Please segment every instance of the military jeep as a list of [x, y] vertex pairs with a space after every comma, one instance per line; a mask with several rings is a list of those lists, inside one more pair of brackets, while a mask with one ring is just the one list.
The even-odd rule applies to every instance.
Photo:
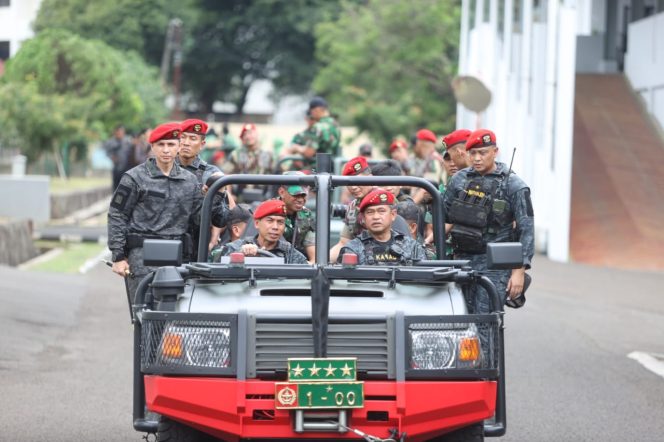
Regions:
[[[425, 261], [413, 266], [358, 266], [352, 256], [344, 257], [342, 264], [328, 263], [331, 194], [336, 187], [350, 184], [377, 185], [395, 184], [422, 187], [437, 196], [437, 189], [424, 179], [409, 177], [347, 177], [322, 173], [306, 176], [225, 176], [211, 187], [203, 205], [198, 262], [181, 264], [181, 245], [176, 241], [149, 240], [144, 245], [145, 264], [159, 268], [141, 281], [132, 306], [134, 331], [134, 428], [162, 441], [321, 440], [426, 441], [483, 440], [485, 436], [502, 436], [506, 429], [502, 300], [489, 280], [467, 267], [468, 262], [449, 260]], [[211, 195], [227, 184], [305, 185], [316, 191], [316, 263], [312, 265], [287, 265], [279, 258], [232, 255], [226, 263], [208, 263], [205, 253], [209, 234]], [[468, 315], [463, 291], [478, 283], [492, 295], [493, 313], [484, 315]], [[520, 245], [489, 245], [489, 257], [496, 269], [521, 266]], [[434, 234], [438, 256], [444, 257], [444, 213], [440, 197], [434, 198]]]

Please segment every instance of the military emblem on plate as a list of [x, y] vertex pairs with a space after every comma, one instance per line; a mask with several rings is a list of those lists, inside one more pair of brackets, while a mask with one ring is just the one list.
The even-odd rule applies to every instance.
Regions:
[[484, 134], [482, 138], [484, 144], [490, 144], [491, 142], [491, 138], [489, 134]]
[[295, 404], [297, 399], [297, 395], [296, 391], [286, 385], [285, 387], [278, 391], [277, 395], [277, 399], [280, 405], [285, 406], [291, 406]]

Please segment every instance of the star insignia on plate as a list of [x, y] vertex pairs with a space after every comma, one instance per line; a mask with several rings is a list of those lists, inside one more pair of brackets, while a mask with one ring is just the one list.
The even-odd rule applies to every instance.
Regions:
[[334, 376], [334, 372], [335, 372], [337, 368], [333, 368], [331, 364], [331, 362], [326, 369], [325, 367], [324, 369], [326, 372], [326, 377], [329, 376]]
[[352, 374], [352, 367], [349, 367], [347, 363], [341, 368], [342, 372], [342, 375], [345, 376], [351, 376]]
[[321, 369], [320, 367], [316, 367], [316, 366], [315, 362], [310, 369], [309, 367], [308, 369], [310, 372], [310, 376], [317, 376], [320, 374], [318, 374]]
[[299, 363], [292, 369], [294, 377], [298, 377], [303, 375], [304, 368], [300, 367], [300, 365]]

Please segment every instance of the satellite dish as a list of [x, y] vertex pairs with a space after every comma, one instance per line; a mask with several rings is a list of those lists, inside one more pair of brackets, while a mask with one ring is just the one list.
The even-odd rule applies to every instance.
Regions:
[[469, 110], [477, 113], [481, 113], [488, 107], [491, 102], [492, 95], [490, 90], [478, 78], [471, 76], [457, 76], [452, 81], [452, 88], [456, 100]]

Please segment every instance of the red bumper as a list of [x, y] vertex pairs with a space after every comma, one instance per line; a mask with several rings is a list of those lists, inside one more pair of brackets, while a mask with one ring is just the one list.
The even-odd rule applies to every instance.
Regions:
[[[241, 438], [305, 439], [309, 438], [358, 439], [353, 433], [298, 433], [293, 432], [292, 411], [274, 409], [274, 382], [256, 380], [238, 381], [234, 379], [145, 376], [146, 401], [149, 409], [228, 441], [236, 441]], [[494, 414], [496, 395], [496, 381], [476, 381], [470, 382], [454, 381], [409, 381], [400, 383], [387, 381], [365, 381], [365, 407], [350, 411], [349, 425], [366, 433], [380, 437], [388, 437], [388, 430], [395, 428], [408, 434], [408, 441], [424, 440], [490, 417]]]

